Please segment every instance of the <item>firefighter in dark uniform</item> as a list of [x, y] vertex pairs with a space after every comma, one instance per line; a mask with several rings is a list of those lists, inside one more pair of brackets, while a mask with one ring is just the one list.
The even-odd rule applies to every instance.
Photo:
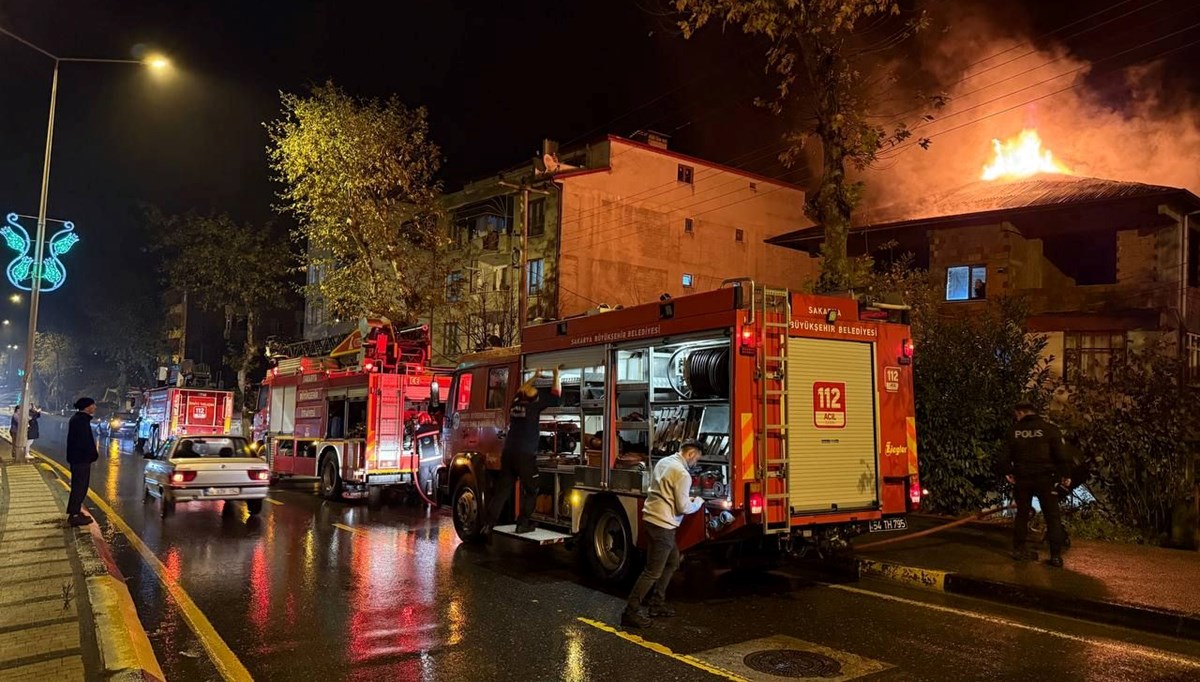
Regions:
[[1008, 447], [1001, 455], [999, 465], [1000, 471], [1014, 487], [1014, 497], [1017, 508], [1013, 540], [1013, 559], [1020, 561], [1036, 560], [1037, 555], [1026, 548], [1026, 540], [1033, 498], [1037, 497], [1047, 524], [1047, 538], [1050, 548], [1049, 566], [1062, 567], [1063, 534], [1057, 484], [1069, 489], [1071, 464], [1064, 449], [1061, 433], [1057, 427], [1040, 416], [1031, 403], [1019, 403], [1014, 409], [1015, 422]]
[[537, 388], [536, 383], [543, 374], [543, 370], [537, 370], [518, 390], [510, 405], [508, 434], [504, 437], [499, 478], [487, 506], [487, 512], [483, 528], [485, 533], [489, 533], [511, 496], [514, 481], [520, 479], [521, 493], [519, 514], [515, 532], [521, 534], [532, 532], [536, 527], [530, 516], [535, 506], [538, 487], [537, 453], [540, 434], [540, 416], [544, 409], [558, 406], [561, 393], [560, 368], [555, 368], [549, 391]]

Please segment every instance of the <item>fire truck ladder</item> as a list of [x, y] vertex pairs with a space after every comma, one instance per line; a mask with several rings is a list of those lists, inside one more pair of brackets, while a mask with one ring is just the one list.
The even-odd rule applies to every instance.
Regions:
[[790, 514], [788, 480], [788, 437], [787, 420], [788, 410], [787, 373], [788, 367], [787, 348], [788, 330], [791, 318], [791, 293], [784, 289], [762, 288], [759, 302], [761, 318], [761, 332], [759, 362], [762, 390], [760, 412], [760, 431], [758, 441], [759, 462], [765, 489], [764, 530], [766, 534], [787, 533], [790, 529]]

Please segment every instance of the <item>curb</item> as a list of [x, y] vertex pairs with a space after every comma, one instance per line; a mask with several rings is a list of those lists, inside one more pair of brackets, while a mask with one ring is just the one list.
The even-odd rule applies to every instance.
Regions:
[[1173, 612], [1106, 600], [1079, 597], [1046, 589], [967, 576], [953, 572], [921, 568], [861, 558], [857, 558], [853, 567], [859, 577], [872, 577], [911, 587], [985, 599], [1123, 627], [1200, 641], [1200, 615]]

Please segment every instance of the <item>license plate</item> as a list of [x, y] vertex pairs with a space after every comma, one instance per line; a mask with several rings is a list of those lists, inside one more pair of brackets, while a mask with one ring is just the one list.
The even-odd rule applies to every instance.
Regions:
[[903, 530], [907, 530], [907, 521], [903, 518], [886, 518], [879, 520], [873, 520], [869, 522], [869, 532], [881, 532]]
[[240, 493], [240, 488], [210, 488], [205, 489], [205, 494], [209, 496], [223, 496], [236, 495]]

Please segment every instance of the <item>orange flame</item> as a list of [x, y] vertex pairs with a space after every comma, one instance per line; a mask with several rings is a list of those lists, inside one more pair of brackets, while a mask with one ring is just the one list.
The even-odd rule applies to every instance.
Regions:
[[1042, 149], [1042, 143], [1036, 130], [1024, 129], [1018, 135], [1003, 142], [997, 139], [993, 139], [994, 157], [991, 163], [984, 166], [981, 176], [981, 180], [1014, 179], [1024, 178], [1041, 173], [1073, 174], [1071, 170], [1055, 159], [1050, 151]]

